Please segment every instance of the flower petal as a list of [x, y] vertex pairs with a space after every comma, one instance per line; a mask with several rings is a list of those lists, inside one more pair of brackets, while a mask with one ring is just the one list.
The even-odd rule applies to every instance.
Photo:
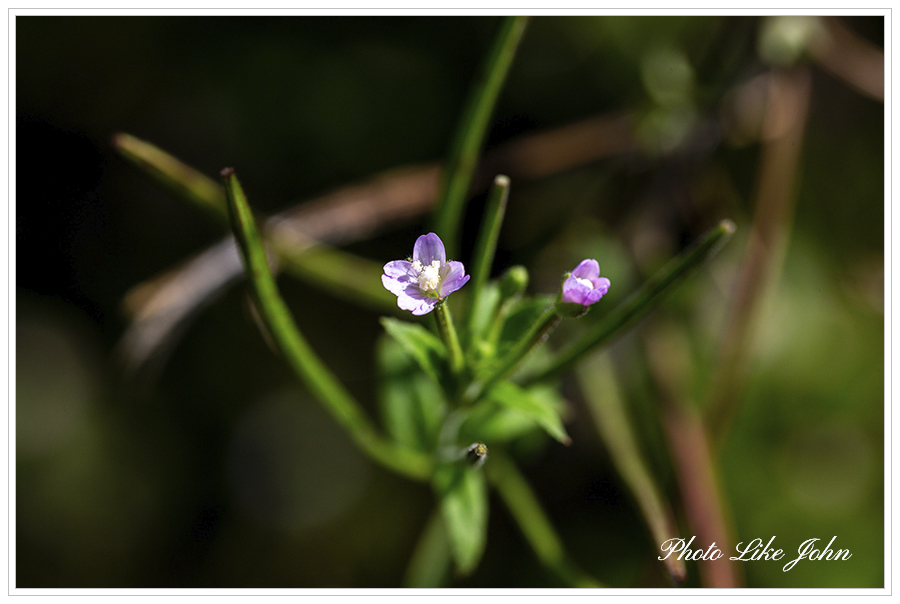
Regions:
[[441, 283], [439, 294], [440, 297], [444, 297], [458, 290], [469, 280], [470, 276], [465, 274], [464, 266], [461, 262], [455, 261], [450, 261], [440, 269]]
[[427, 296], [420, 291], [416, 286], [411, 285], [398, 294], [398, 307], [404, 310], [411, 311], [413, 315], [420, 316], [429, 313], [434, 307], [437, 302], [436, 298]]
[[446, 262], [446, 257], [444, 245], [438, 236], [434, 233], [429, 233], [419, 237], [414, 245], [413, 260], [421, 262], [424, 265], [429, 265], [437, 259], [442, 267]]
[[602, 277], [592, 279], [593, 286], [595, 291], [602, 291], [601, 296], [607, 293], [611, 283], [609, 279]]
[[562, 302], [584, 304], [586, 296], [591, 290], [585, 285], [579, 282], [576, 278], [573, 272], [564, 282], [562, 288]]
[[591, 280], [592, 282], [599, 277], [599, 265], [597, 261], [593, 259], [585, 259], [572, 271], [572, 275], [578, 278]]
[[587, 306], [591, 305], [598, 301], [603, 296], [605, 292], [599, 289], [593, 289], [588, 291], [583, 302], [584, 305]]
[[384, 266], [384, 273], [382, 276], [382, 282], [385, 288], [393, 294], [398, 295], [409, 285], [414, 282], [414, 277], [412, 274], [412, 266], [410, 262], [402, 261], [394, 261], [390, 262]]

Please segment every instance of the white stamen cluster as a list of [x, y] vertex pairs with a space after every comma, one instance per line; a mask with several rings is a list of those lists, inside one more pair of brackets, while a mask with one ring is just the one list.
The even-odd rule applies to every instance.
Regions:
[[418, 285], [423, 292], [431, 294], [437, 294], [440, 286], [440, 277], [439, 273], [440, 265], [440, 261], [436, 260], [432, 261], [430, 265], [423, 266], [421, 262], [416, 259], [412, 264], [414, 270], [417, 274]]
[[591, 280], [577, 277], [575, 277], [576, 281], [580, 284], [586, 286], [589, 290], [593, 290], [594, 286]]

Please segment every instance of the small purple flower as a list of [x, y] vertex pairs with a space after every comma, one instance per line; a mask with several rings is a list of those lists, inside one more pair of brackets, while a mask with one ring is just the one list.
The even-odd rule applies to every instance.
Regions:
[[585, 259], [575, 268], [565, 280], [562, 286], [562, 302], [581, 304], [586, 307], [595, 303], [606, 294], [610, 286], [609, 278], [599, 277], [599, 263], [593, 259]]
[[456, 261], [447, 262], [443, 243], [435, 233], [429, 233], [418, 238], [414, 246], [412, 261], [399, 260], [390, 262], [385, 265], [382, 281], [385, 288], [397, 296], [399, 308], [411, 311], [413, 315], [423, 315], [429, 313], [440, 300], [461, 288], [471, 277], [465, 274], [463, 263]]

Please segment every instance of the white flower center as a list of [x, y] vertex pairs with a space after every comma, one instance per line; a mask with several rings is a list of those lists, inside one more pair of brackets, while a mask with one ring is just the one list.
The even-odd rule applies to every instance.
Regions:
[[413, 261], [413, 267], [417, 274], [418, 285], [423, 292], [431, 294], [437, 293], [440, 285], [440, 278], [439, 273], [440, 265], [440, 261], [436, 260], [429, 265], [424, 266], [418, 261]]
[[587, 287], [589, 290], [593, 290], [594, 288], [592, 281], [588, 279], [586, 279], [575, 277], [576, 281], [580, 284]]

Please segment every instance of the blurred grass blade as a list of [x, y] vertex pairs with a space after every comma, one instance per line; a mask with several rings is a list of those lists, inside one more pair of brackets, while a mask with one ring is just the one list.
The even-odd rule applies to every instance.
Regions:
[[490, 192], [471, 264], [471, 286], [472, 296], [469, 306], [468, 318], [465, 335], [466, 341], [471, 343], [476, 321], [476, 314], [475, 309], [479, 308], [479, 302], [493, 262], [500, 230], [504, 216], [509, 193], [510, 181], [508, 177], [499, 174], [495, 179], [493, 188]]
[[459, 237], [460, 223], [478, 159], [487, 130], [489, 120], [527, 24], [528, 17], [509, 16], [503, 18], [491, 48], [476, 82], [471, 91], [453, 143], [442, 180], [435, 230], [446, 246], [448, 257], [458, 257], [460, 244]]
[[284, 245], [279, 245], [279, 240], [272, 238], [272, 246], [280, 260], [280, 265], [285, 271], [306, 282], [317, 286], [338, 298], [381, 312], [394, 312], [397, 308], [396, 297], [384, 288], [380, 278], [383, 273], [382, 265], [336, 248], [319, 243], [312, 243], [310, 247], [298, 250]]
[[649, 279], [632, 295], [587, 332], [584, 336], [562, 351], [551, 365], [525, 380], [525, 385], [555, 377], [578, 362], [588, 353], [596, 348], [609, 342], [613, 337], [642, 318], [653, 309], [663, 300], [663, 296], [671, 291], [693, 269], [715, 255], [734, 233], [735, 225], [729, 220], [724, 220], [704, 235], [699, 242], [675, 258]]
[[483, 554], [486, 543], [488, 514], [488, 497], [484, 473], [473, 468], [463, 461], [456, 461], [440, 465], [435, 472], [434, 487], [440, 499], [440, 506], [445, 528], [448, 535], [454, 560], [458, 571], [464, 575], [470, 574], [477, 566]]
[[[639, 449], [637, 437], [626, 412], [610, 363], [605, 355], [591, 355], [579, 366], [577, 374], [588, 409], [619, 473], [633, 494], [650, 529], [656, 547], [670, 539], [680, 537], [671, 509], [667, 504]], [[685, 562], [669, 555], [664, 562], [670, 577], [675, 584], [682, 584], [686, 577]]]
[[567, 586], [581, 588], [599, 588], [605, 586], [579, 569], [568, 557], [558, 536], [541, 508], [535, 495], [515, 464], [501, 452], [493, 453], [485, 466], [489, 481], [499, 494], [542, 564]]
[[439, 508], [430, 515], [417, 544], [404, 577], [403, 587], [410, 588], [439, 588], [443, 586], [448, 574], [451, 559], [450, 552], [450, 545], [446, 529]]
[[[292, 229], [284, 218], [274, 217], [266, 222], [265, 237], [270, 244], [270, 250], [276, 252], [286, 271], [301, 279], [327, 290], [336, 296], [381, 311], [389, 311], [396, 307], [395, 298], [380, 285], [382, 267], [378, 264], [321, 243]], [[125, 133], [120, 133], [113, 136], [112, 144], [121, 154], [175, 194], [201, 208], [224, 225], [228, 226], [228, 212], [225, 191], [219, 184], [154, 145]]]
[[228, 218], [225, 193], [222, 187], [212, 179], [183, 163], [175, 157], [147, 142], [126, 133], [117, 133], [112, 140], [114, 148], [130, 161], [175, 194], [187, 200], [213, 216], [223, 225], [227, 225]]
[[424, 481], [431, 475], [431, 462], [426, 456], [406, 448], [400, 448], [380, 436], [358, 404], [317, 357], [301, 334], [279, 292], [269, 266], [264, 246], [243, 191], [232, 168], [228, 168], [222, 171], [232, 227], [240, 249], [255, 301], [261, 317], [281, 352], [296, 374], [365, 453], [385, 467], [411, 478]]

